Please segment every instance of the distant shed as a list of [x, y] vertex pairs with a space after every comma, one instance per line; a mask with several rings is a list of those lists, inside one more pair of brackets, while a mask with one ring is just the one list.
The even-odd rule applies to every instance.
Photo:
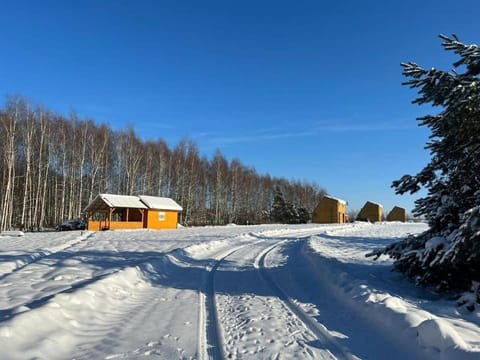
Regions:
[[383, 220], [383, 206], [375, 202], [367, 201], [360, 211], [357, 216], [357, 220], [359, 221], [363, 221], [378, 222]]
[[406, 209], [401, 207], [395, 206], [389, 213], [387, 216], [387, 221], [395, 221], [406, 222], [407, 218], [406, 213]]
[[156, 229], [168, 229], [177, 228], [178, 220], [178, 213], [183, 210], [173, 199], [148, 196], [135, 196], [108, 194], [98, 194], [84, 210], [87, 217], [87, 229], [92, 231], [122, 229], [139, 229], [143, 228]]
[[347, 221], [346, 208], [347, 203], [343, 200], [329, 196], [324, 196], [314, 210], [312, 220], [315, 223], [344, 223]]

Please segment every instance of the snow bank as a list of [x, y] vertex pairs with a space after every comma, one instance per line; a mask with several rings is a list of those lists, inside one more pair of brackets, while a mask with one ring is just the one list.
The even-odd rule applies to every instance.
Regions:
[[419, 344], [427, 348], [431, 348], [436, 350], [440, 353], [444, 353], [452, 349], [458, 348], [467, 349], [468, 347], [463, 339], [455, 330], [448, 321], [441, 319], [428, 319], [420, 323], [417, 328], [418, 338]]
[[[317, 276], [334, 293], [338, 300], [356, 311], [367, 320], [382, 328], [393, 337], [397, 337], [407, 345], [413, 343], [417, 344], [425, 356], [442, 359], [480, 359], [480, 331], [478, 314], [464, 314], [462, 318], [453, 304], [440, 299], [434, 300], [422, 296], [420, 290], [397, 274], [391, 272], [391, 260], [386, 258], [376, 262], [365, 258], [365, 254], [377, 247], [407, 234], [424, 231], [424, 227], [418, 225], [398, 224], [374, 224], [369, 227], [355, 228], [313, 236], [303, 250], [303, 254]], [[430, 244], [436, 247], [440, 241]]]
[[229, 247], [232, 241], [226, 240], [217, 240], [191, 245], [185, 248], [185, 253], [195, 259], [200, 259], [211, 254], [211, 253], [219, 250], [224, 249]]
[[26, 234], [22, 231], [1, 231], [0, 234], [1, 237], [8, 236], [12, 236], [16, 237], [20, 236], [24, 236]]
[[142, 276], [139, 268], [133, 267], [118, 272], [95, 282], [91, 285], [75, 291], [56, 295], [44, 305], [37, 308], [30, 309], [24, 306], [18, 309], [18, 314], [8, 321], [1, 323], [0, 328], [0, 348], [3, 354], [2, 359], [40, 358], [47, 359], [65, 359], [75, 347], [88, 340], [92, 335], [97, 336], [101, 333], [114, 330], [116, 326], [120, 326], [123, 324], [115, 324], [115, 317], [133, 308], [139, 291], [144, 291], [150, 287]]
[[12, 272], [53, 253], [65, 250], [83, 241], [89, 237], [92, 233], [74, 231], [66, 234], [53, 232], [47, 233], [27, 233], [20, 237], [16, 236], [2, 239], [2, 260], [0, 263], [0, 278]]
[[232, 244], [252, 241], [267, 237], [266, 234], [270, 234], [271, 232], [278, 233], [278, 230], [272, 230], [268, 231], [264, 231], [256, 233], [252, 232], [248, 232], [237, 236], [228, 237], [221, 240], [217, 240], [205, 241], [185, 247], [184, 252], [194, 259], [203, 259], [206, 257], [214, 256], [226, 250], [231, 248]]

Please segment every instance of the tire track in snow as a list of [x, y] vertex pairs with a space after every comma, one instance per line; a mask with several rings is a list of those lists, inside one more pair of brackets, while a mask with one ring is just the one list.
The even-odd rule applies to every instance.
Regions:
[[200, 359], [220, 360], [224, 358], [222, 349], [224, 348], [221, 340], [220, 327], [216, 305], [215, 296], [215, 274], [218, 268], [225, 259], [241, 249], [252, 244], [246, 244], [229, 251], [214, 263], [207, 275], [206, 284], [204, 288], [204, 293], [200, 292], [200, 305], [199, 328], [199, 339]]
[[[345, 226], [334, 226], [325, 228], [301, 229], [299, 230], [295, 229], [268, 231], [257, 233], [248, 233], [239, 236], [246, 236], [259, 240], [232, 249], [221, 255], [210, 268], [206, 277], [204, 289], [199, 294], [199, 341], [198, 339], [199, 358], [204, 359], [217, 360], [224, 359], [222, 338], [220, 329], [220, 325], [215, 297], [215, 275], [219, 266], [229, 257], [241, 250], [247, 247], [256, 245], [263, 243], [267, 240], [276, 240], [283, 242], [285, 238], [293, 239], [297, 239], [304, 236], [310, 236], [319, 232], [342, 230]], [[265, 255], [279, 245], [278, 243], [263, 250], [255, 259], [254, 267], [258, 263], [257, 259], [262, 255]], [[266, 279], [266, 282], [283, 302], [281, 290]], [[339, 351], [344, 355], [343, 358], [347, 358], [344, 351]], [[305, 313], [303, 317], [309, 317]], [[291, 307], [284, 305], [287, 309]], [[310, 329], [310, 325], [305, 327]], [[296, 316], [301, 319], [298, 315]], [[327, 333], [328, 336], [332, 337]]]
[[303, 311], [300, 307], [295, 304], [292, 300], [275, 281], [273, 277], [268, 273], [268, 269], [265, 265], [266, 259], [269, 253], [279, 246], [280, 246], [286, 241], [282, 241], [269, 247], [260, 253], [255, 260], [255, 266], [259, 271], [262, 277], [268, 285], [291, 312], [317, 337], [318, 341], [330, 351], [337, 359], [357, 359], [349, 351], [345, 349], [330, 335], [328, 331], [309, 315]]
[[[210, 268], [207, 268], [208, 272], [205, 277], [203, 291], [199, 291], [199, 329], [198, 334], [199, 338], [198, 342], [199, 354], [199, 358], [204, 360], [208, 359], [213, 360], [219, 360], [224, 359], [223, 352], [223, 346], [220, 331], [220, 324], [218, 318], [218, 313], [215, 298], [215, 275], [218, 268], [227, 258], [242, 249], [249, 246], [256, 245], [264, 240], [260, 240], [255, 242], [242, 245], [228, 250], [219, 257]], [[236, 237], [245, 237], [257, 238], [256, 234], [248, 233]]]

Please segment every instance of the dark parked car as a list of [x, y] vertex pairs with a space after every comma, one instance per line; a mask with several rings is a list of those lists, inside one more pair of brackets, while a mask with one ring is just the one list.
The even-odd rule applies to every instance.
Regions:
[[57, 227], [57, 230], [60, 231], [81, 230], [85, 230], [86, 229], [86, 225], [84, 220], [67, 220]]

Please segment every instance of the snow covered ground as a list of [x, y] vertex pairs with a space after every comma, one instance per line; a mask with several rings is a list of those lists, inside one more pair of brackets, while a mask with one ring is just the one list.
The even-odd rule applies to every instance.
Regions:
[[455, 307], [455, 303], [418, 288], [391, 270], [391, 260], [384, 258], [374, 261], [364, 255], [373, 249], [385, 245], [409, 233], [418, 233], [426, 229], [424, 224], [385, 223], [381, 224], [354, 223], [342, 225], [278, 225], [187, 228], [169, 231], [132, 231], [27, 233], [23, 236], [0, 236], [0, 359], [294, 359], [480, 359], [480, 314]]

